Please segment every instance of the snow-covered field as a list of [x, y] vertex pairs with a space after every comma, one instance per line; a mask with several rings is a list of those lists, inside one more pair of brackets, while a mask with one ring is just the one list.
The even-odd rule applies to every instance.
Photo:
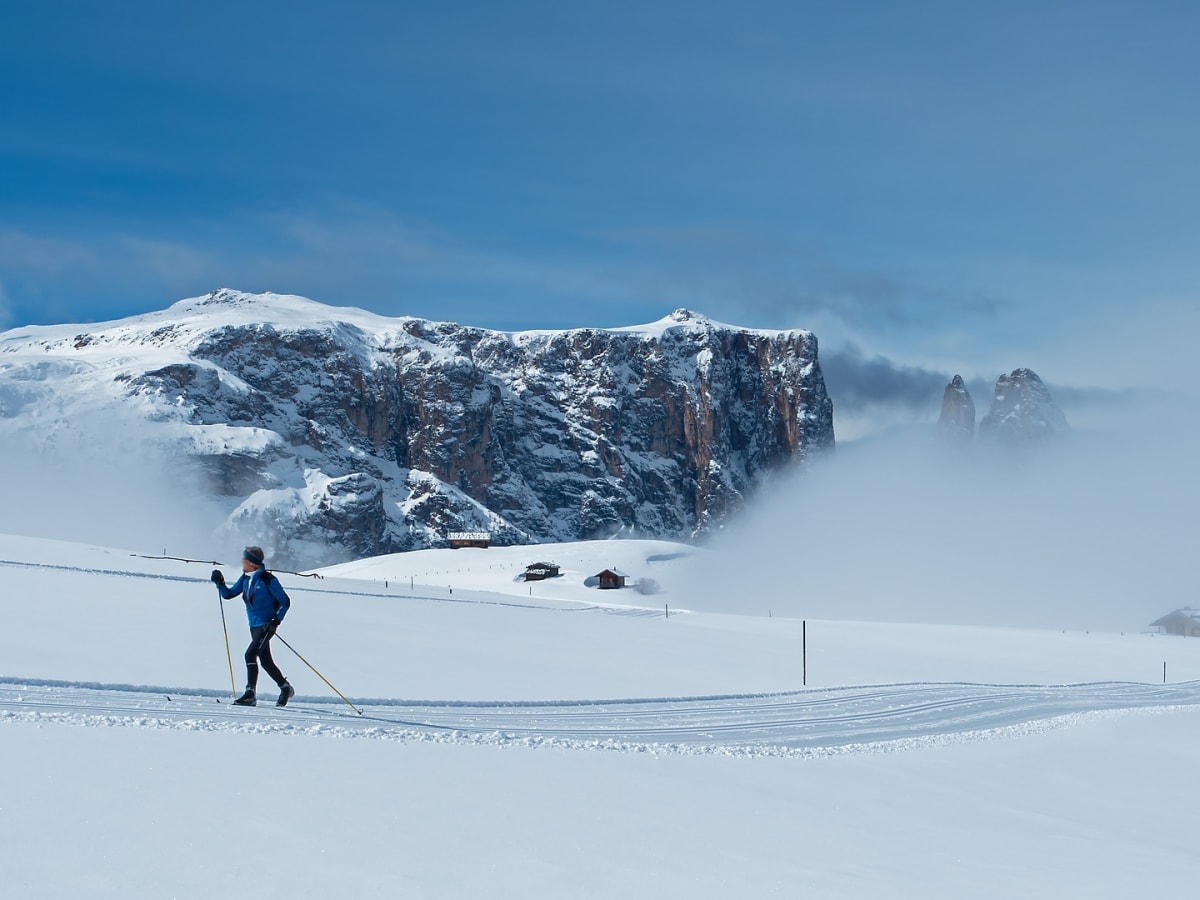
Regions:
[[[866, 623], [721, 614], [691, 609], [679, 585], [695, 549], [661, 542], [602, 542], [535, 548], [419, 552], [332, 567], [319, 579], [280, 575], [295, 604], [280, 633], [347, 696], [354, 710], [277, 641], [274, 654], [300, 693], [287, 709], [229, 707], [229, 669], [210, 565], [141, 558], [126, 551], [0, 535], [0, 880], [6, 897], [410, 896], [415, 897], [834, 897], [1189, 896], [1195, 879], [1190, 782], [1200, 741], [1200, 642], [1129, 630], [1123, 634]], [[658, 583], [657, 593], [598, 592], [583, 580], [612, 566]], [[247, 628], [239, 601], [225, 605], [238, 689]], [[560, 563], [563, 577], [530, 585], [516, 578], [528, 563]]]

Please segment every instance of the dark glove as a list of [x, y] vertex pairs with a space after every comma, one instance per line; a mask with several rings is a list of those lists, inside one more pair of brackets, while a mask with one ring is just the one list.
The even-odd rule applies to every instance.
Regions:
[[222, 585], [226, 582], [223, 573], [218, 569], [214, 569], [211, 574], [211, 581], [215, 584]]
[[278, 618], [272, 618], [267, 624], [267, 631], [269, 635], [273, 635], [276, 633], [277, 629], [281, 623]]

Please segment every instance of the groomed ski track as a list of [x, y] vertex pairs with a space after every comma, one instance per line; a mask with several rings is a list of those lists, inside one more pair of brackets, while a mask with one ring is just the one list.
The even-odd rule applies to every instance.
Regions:
[[55, 722], [85, 726], [121, 726], [406, 741], [424, 741], [626, 751], [749, 756], [809, 756], [853, 752], [877, 752], [1045, 731], [1111, 712], [1200, 707], [1200, 682], [1160, 686], [1114, 682], [1070, 685], [894, 684], [724, 696], [588, 701], [469, 702], [353, 699], [362, 716], [337, 698], [298, 696], [287, 708], [275, 708], [270, 695], [256, 708], [232, 707], [228, 693], [130, 685], [110, 685], [9, 678], [0, 678], [0, 721]]

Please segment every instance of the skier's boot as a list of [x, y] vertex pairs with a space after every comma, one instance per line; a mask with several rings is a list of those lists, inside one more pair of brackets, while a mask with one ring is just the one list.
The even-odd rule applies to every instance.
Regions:
[[279, 696], [277, 700], [276, 706], [282, 707], [286, 706], [288, 702], [295, 694], [295, 690], [286, 680], [281, 687]]
[[236, 705], [247, 706], [256, 706], [256, 695], [255, 690], [251, 688], [247, 688], [243, 694], [232, 702]]

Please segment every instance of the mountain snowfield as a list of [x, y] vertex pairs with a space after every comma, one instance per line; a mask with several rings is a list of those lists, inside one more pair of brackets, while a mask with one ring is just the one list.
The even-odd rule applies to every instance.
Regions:
[[[221, 605], [208, 579], [211, 563], [157, 559], [163, 548], [127, 550], [0, 535], [0, 774], [0, 879], [6, 897], [410, 896], [415, 897], [833, 897], [1190, 896], [1195, 877], [1194, 804], [1187, 789], [1200, 739], [1200, 642], [1142, 632], [1098, 633], [835, 621], [714, 613], [690, 607], [685, 578], [701, 549], [665, 542], [616, 541], [398, 554], [329, 567], [317, 578], [280, 574], [294, 606], [279, 633], [349, 699], [345, 703], [278, 640], [274, 655], [299, 692], [290, 707], [231, 708], [222, 607], [239, 689], [247, 627], [238, 600]], [[655, 592], [595, 590], [584, 581], [611, 566], [656, 584]], [[517, 577], [530, 562], [557, 562], [562, 577], [528, 585]]]

